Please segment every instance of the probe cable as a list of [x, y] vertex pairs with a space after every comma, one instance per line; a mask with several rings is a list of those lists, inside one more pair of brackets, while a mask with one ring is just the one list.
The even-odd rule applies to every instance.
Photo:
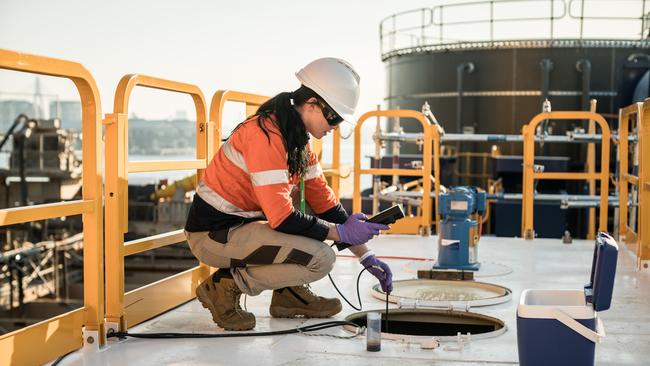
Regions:
[[[311, 332], [339, 326], [353, 326], [357, 328], [357, 335], [361, 334], [366, 328], [355, 323], [346, 321], [328, 321], [305, 326], [282, 330], [261, 332], [246, 332], [210, 333], [177, 333], [173, 332], [153, 333], [135, 333], [110, 331], [106, 334], [108, 339], [114, 337], [122, 339], [129, 337], [151, 339], [166, 339], [189, 338], [216, 338], [239, 337], [268, 336], [283, 335], [290, 334]], [[361, 310], [361, 302], [359, 284], [361, 274], [369, 268], [363, 268], [357, 277], [357, 294], [360, 306], [357, 307], [351, 304], [340, 291], [329, 274], [328, 275], [333, 285], [337, 291], [350, 306], [359, 311]], [[388, 303], [385, 305], [388, 307]]]
[[[282, 330], [261, 332], [198, 333], [177, 333], [173, 332], [151, 333], [130, 333], [126, 331], [118, 332], [111, 330], [107, 331], [107, 338], [112, 338], [125, 339], [129, 337], [147, 339], [185, 339], [218, 338], [253, 337], [260, 336], [271, 336], [293, 334], [298, 333], [308, 335], [313, 335], [305, 333], [341, 326], [352, 326], [357, 328], [357, 332], [350, 337], [342, 337], [345, 338], [353, 338], [363, 333], [366, 327], [352, 322], [344, 321], [327, 321], [305, 326]], [[360, 294], [360, 280], [361, 276], [369, 267], [365, 267], [358, 273], [356, 284], [357, 296], [359, 303], [359, 307], [355, 306], [344, 296], [336, 285], [330, 274], [328, 276], [332, 284], [336, 290], [349, 306], [358, 311], [362, 311], [362, 304]], [[388, 332], [388, 316], [389, 294], [386, 292], [385, 325], [385, 332]], [[51, 365], [53, 366], [57, 365], [67, 356], [75, 351], [72, 351], [61, 356]], [[333, 336], [331, 337], [343, 338], [339, 336]], [[328, 334], [319, 334], [323, 336]]]
[[141, 333], [115, 332], [108, 331], [107, 338], [116, 337], [122, 339], [127, 337], [151, 339], [167, 339], [190, 338], [218, 338], [241, 337], [264, 336], [270, 336], [291, 334], [316, 331], [334, 327], [349, 325], [359, 328], [364, 328], [357, 324], [345, 321], [330, 321], [289, 329], [275, 331], [257, 332], [245, 332], [223, 333], [175, 333], [171, 332], [161, 333]]
[[[358, 328], [357, 335], [362, 333], [365, 327], [359, 325], [355, 323], [346, 321], [328, 321], [295, 328], [275, 331], [257, 332], [209, 333], [179, 333], [173, 332], [151, 333], [135, 333], [110, 331], [106, 334], [108, 339], [114, 337], [122, 339], [129, 337], [151, 339], [166, 339], [189, 338], [217, 338], [240, 337], [267, 336], [284, 335], [288, 334], [312, 332], [329, 328], [348, 325]], [[338, 288], [330, 275], [328, 276], [334, 287], [341, 297], [353, 308], [360, 312], [362, 308], [359, 285], [361, 275], [369, 268], [364, 268], [358, 274], [356, 283], [357, 295], [359, 303], [358, 307], [351, 304]], [[386, 296], [386, 306], [385, 321], [387, 327], [388, 303], [388, 293]]]
[[[352, 304], [342, 293], [336, 285], [331, 275], [328, 272], [328, 276], [333, 286], [338, 293], [344, 300], [349, 306], [358, 311], [362, 311], [362, 304], [360, 294], [360, 284], [359, 286], [361, 275], [371, 267], [364, 267], [359, 273], [357, 277], [356, 284], [357, 296], [359, 305], [358, 307]], [[388, 318], [389, 298], [389, 294], [390, 293], [386, 292], [385, 308], [384, 321], [384, 331], [388, 334]]]

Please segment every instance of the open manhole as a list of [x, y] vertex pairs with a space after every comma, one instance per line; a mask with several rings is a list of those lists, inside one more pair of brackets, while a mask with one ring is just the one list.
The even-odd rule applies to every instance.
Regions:
[[[428, 307], [465, 308], [493, 305], [509, 301], [512, 293], [510, 289], [494, 284], [472, 281], [454, 281], [423, 279], [403, 280], [393, 282], [393, 290], [389, 296], [387, 301], [405, 306]], [[372, 289], [372, 296], [385, 301], [387, 295], [381, 289], [379, 285], [375, 285]]]
[[[496, 318], [480, 314], [460, 311], [421, 309], [390, 309], [387, 322], [383, 310], [375, 310], [382, 313], [382, 339], [400, 339], [406, 336], [429, 338], [433, 337], [439, 341], [456, 341], [459, 333], [463, 335], [470, 334], [472, 339], [479, 339], [495, 337], [505, 332], [506, 327], [503, 321]], [[365, 326], [368, 311], [350, 314], [345, 320], [361, 326]], [[353, 332], [357, 330], [351, 326], [345, 326], [347, 330]]]

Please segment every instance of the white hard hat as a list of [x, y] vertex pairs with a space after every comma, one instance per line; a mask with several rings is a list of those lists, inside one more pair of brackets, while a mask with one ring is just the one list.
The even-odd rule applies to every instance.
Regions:
[[354, 123], [353, 114], [358, 103], [360, 89], [359, 86], [360, 77], [349, 63], [341, 59], [335, 58], [327, 57], [314, 60], [296, 73], [297, 77], [303, 85], [311, 89], [324, 99], [331, 108], [345, 120], [350, 123]]

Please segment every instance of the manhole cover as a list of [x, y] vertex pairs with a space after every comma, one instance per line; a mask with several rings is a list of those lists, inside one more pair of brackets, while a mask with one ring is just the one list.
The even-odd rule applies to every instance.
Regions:
[[[393, 282], [393, 290], [388, 298], [389, 302], [401, 304], [411, 304], [418, 307], [466, 308], [493, 305], [509, 301], [511, 297], [511, 290], [501, 286], [487, 283], [472, 281], [453, 281], [422, 279], [415, 280], [402, 280]], [[386, 295], [377, 283], [372, 289], [372, 295], [376, 298], [385, 301]]]
[[[399, 339], [405, 336], [434, 338], [440, 341], [457, 341], [459, 334], [465, 335], [469, 334], [472, 339], [479, 339], [495, 337], [505, 332], [506, 326], [502, 320], [485, 315], [461, 311], [418, 309], [393, 309], [389, 311], [387, 322], [383, 310], [375, 310], [382, 313], [382, 339]], [[350, 314], [345, 320], [365, 327], [367, 311]], [[348, 331], [355, 332], [356, 328], [349, 326], [345, 326]]]

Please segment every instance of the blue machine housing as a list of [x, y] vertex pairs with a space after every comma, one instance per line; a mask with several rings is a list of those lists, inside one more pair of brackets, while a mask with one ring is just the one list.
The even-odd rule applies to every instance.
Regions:
[[479, 223], [471, 217], [476, 214], [481, 215], [486, 211], [486, 193], [474, 187], [461, 186], [451, 188], [445, 193], [439, 195], [440, 230], [438, 242], [438, 260], [433, 269], [479, 270], [480, 265], [477, 259], [478, 253]]

